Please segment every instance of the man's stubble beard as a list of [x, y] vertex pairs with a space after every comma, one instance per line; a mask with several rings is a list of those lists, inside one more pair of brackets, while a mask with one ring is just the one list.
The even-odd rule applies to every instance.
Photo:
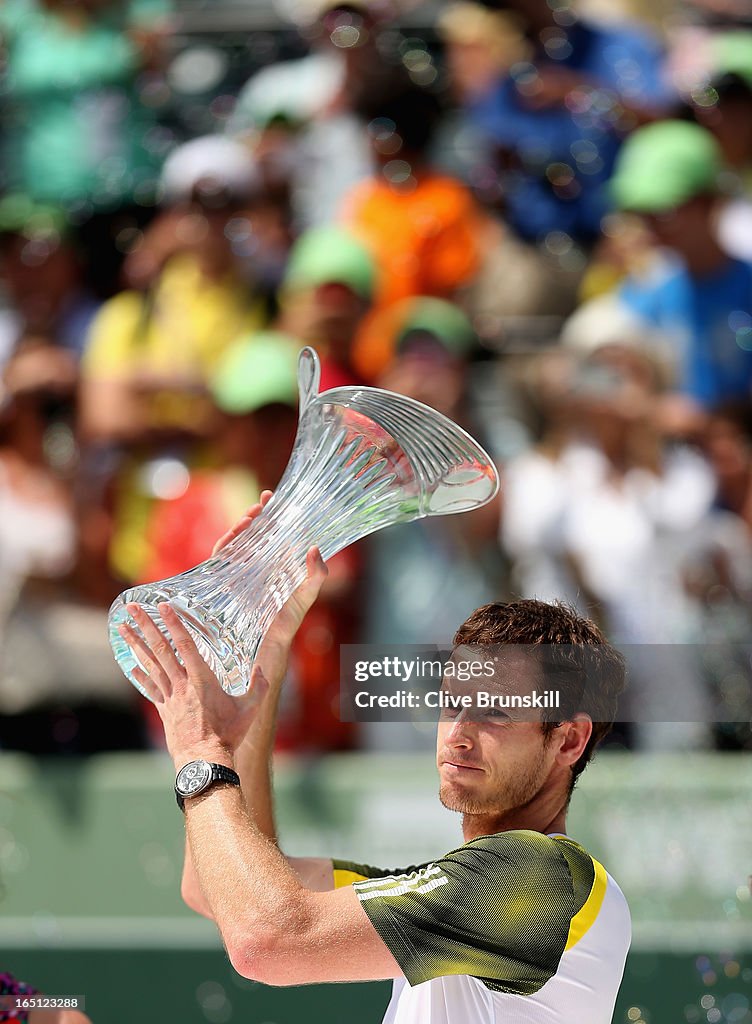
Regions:
[[439, 799], [443, 806], [452, 811], [468, 815], [487, 814], [503, 814], [523, 807], [531, 803], [543, 787], [548, 773], [544, 772], [546, 744], [545, 742], [536, 761], [523, 772], [518, 772], [511, 778], [499, 780], [497, 786], [493, 791], [477, 795], [451, 783], [440, 782]]

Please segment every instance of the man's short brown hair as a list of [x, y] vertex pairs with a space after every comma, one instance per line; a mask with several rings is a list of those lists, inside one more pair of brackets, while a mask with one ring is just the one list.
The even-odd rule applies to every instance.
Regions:
[[[593, 757], [596, 747], [610, 731], [615, 720], [618, 698], [625, 685], [625, 660], [623, 655], [612, 646], [596, 624], [562, 602], [550, 603], [529, 599], [506, 603], [494, 602], [476, 609], [458, 629], [454, 638], [454, 645], [511, 645], [528, 646], [551, 645], [550, 654], [558, 657], [559, 679], [566, 679], [570, 688], [569, 710], [572, 714], [578, 709], [575, 705], [587, 691], [587, 698], [580, 709], [587, 712], [593, 720], [592, 734], [581, 756], [572, 767], [570, 795], [579, 776]], [[559, 723], [545, 720], [542, 725], [544, 735], [549, 736]]]

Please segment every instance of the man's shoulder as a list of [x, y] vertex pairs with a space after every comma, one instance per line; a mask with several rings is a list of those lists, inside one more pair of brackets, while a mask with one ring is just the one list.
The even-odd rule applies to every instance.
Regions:
[[[608, 964], [623, 963], [629, 940], [628, 919], [618, 902], [608, 896], [609, 876], [581, 845], [565, 836], [529, 830], [511, 830], [477, 837], [410, 873], [363, 880], [366, 871], [355, 868], [355, 887], [361, 906], [397, 960], [411, 987], [449, 976], [470, 976], [495, 993], [527, 997], [539, 992], [558, 975], [565, 954], [579, 947], [567, 960], [566, 975], [592, 975], [592, 989], [597, 989], [595, 974], [603, 964], [609, 996], [618, 982]], [[441, 980], [438, 985], [457, 984]]]
[[624, 899], [617, 884], [604, 867], [584, 846], [563, 833], [548, 834], [532, 830], [516, 829], [478, 837], [449, 852], [437, 864], [461, 861], [465, 866], [474, 866], [477, 870], [505, 875], [511, 870], [518, 872], [536, 886], [540, 880], [566, 879], [571, 881], [575, 902], [587, 899], [594, 888], [604, 894], [607, 888], [612, 887], [617, 895]]
[[515, 877], [515, 884], [537, 892], [543, 886], [559, 886], [565, 882], [572, 892], [575, 903], [585, 899], [599, 878], [602, 887], [610, 877], [603, 866], [577, 841], [561, 833], [547, 834], [534, 830], [514, 829], [476, 837], [423, 864], [397, 869], [386, 869], [339, 860], [333, 861], [336, 885], [367, 882], [369, 890], [376, 880], [397, 884], [409, 880], [410, 886], [422, 883], [423, 876], [448, 875], [456, 882], [464, 884], [472, 876], [478, 884], [508, 884]]
[[577, 842], [562, 834], [547, 834], [534, 830], [514, 829], [477, 837], [448, 853], [436, 863], [462, 862], [466, 866], [485, 872], [505, 874], [510, 871], [517, 871], [532, 879], [559, 876], [571, 878], [577, 890], [591, 887], [598, 862]]
[[[492, 857], [498, 858], [498, 879], [505, 885], [513, 874], [519, 896], [533, 906], [545, 907], [547, 914], [560, 917], [567, 925], [567, 935], [564, 950], [573, 949], [587, 934], [596, 935], [590, 930], [597, 921], [602, 921], [613, 934], [610, 940], [619, 948], [628, 946], [631, 935], [631, 917], [627, 901], [620, 887], [601, 862], [580, 843], [563, 833], [546, 834], [530, 830], [513, 830], [477, 838], [459, 849], [482, 850], [489, 859], [486, 865], [493, 864]], [[596, 941], [601, 943], [602, 937], [596, 936]]]
[[546, 833], [529, 829], [512, 829], [477, 837], [450, 852], [448, 856], [467, 849], [484, 850], [497, 856], [508, 857], [515, 854], [547, 859], [559, 859], [563, 854], [562, 843], [566, 843], [568, 849], [573, 850], [575, 855], [593, 860], [583, 846], [563, 833]]

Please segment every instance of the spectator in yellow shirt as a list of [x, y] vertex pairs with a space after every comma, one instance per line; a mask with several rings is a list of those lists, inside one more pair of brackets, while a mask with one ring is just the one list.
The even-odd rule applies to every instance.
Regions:
[[[183, 145], [168, 158], [161, 182], [167, 205], [128, 259], [125, 270], [133, 286], [105, 303], [93, 323], [82, 365], [81, 414], [82, 437], [88, 448], [86, 482], [93, 494], [87, 504], [94, 508], [103, 506], [102, 492], [108, 492], [111, 517], [107, 540], [110, 567], [117, 580], [128, 581], [139, 578], [150, 556], [144, 533], [152, 502], [187, 478], [191, 468], [212, 456], [202, 445], [212, 423], [207, 384], [223, 352], [240, 336], [252, 334], [264, 325], [265, 305], [242, 247], [259, 181], [253, 161], [244, 146], [226, 138], [209, 136]], [[104, 460], [95, 456], [104, 450], [109, 454]]]
[[86, 437], [96, 441], [133, 441], [155, 431], [199, 431], [204, 422], [204, 407], [196, 408], [196, 396], [205, 391], [206, 381], [224, 350], [240, 335], [259, 329], [264, 321], [264, 303], [254, 287], [252, 270], [238, 254], [232, 238], [241, 236], [246, 204], [251, 203], [258, 181], [252, 158], [244, 146], [226, 138], [209, 136], [181, 146], [167, 159], [161, 184], [168, 203], [126, 263], [126, 273], [133, 287], [115, 296], [104, 305], [93, 323], [83, 363], [82, 426]]

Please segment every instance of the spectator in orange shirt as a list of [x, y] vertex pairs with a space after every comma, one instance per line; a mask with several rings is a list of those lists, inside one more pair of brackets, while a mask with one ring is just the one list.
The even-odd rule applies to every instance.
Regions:
[[431, 94], [414, 87], [375, 109], [368, 130], [378, 169], [375, 176], [357, 186], [344, 201], [343, 220], [371, 248], [380, 273], [373, 314], [366, 320], [352, 356], [356, 368], [366, 380], [374, 380], [389, 364], [390, 351], [383, 333], [377, 329], [380, 312], [397, 301], [418, 295], [452, 299], [474, 276], [480, 263], [479, 240], [482, 228], [481, 214], [470, 192], [459, 181], [431, 170], [427, 152], [440, 115], [439, 101]]

